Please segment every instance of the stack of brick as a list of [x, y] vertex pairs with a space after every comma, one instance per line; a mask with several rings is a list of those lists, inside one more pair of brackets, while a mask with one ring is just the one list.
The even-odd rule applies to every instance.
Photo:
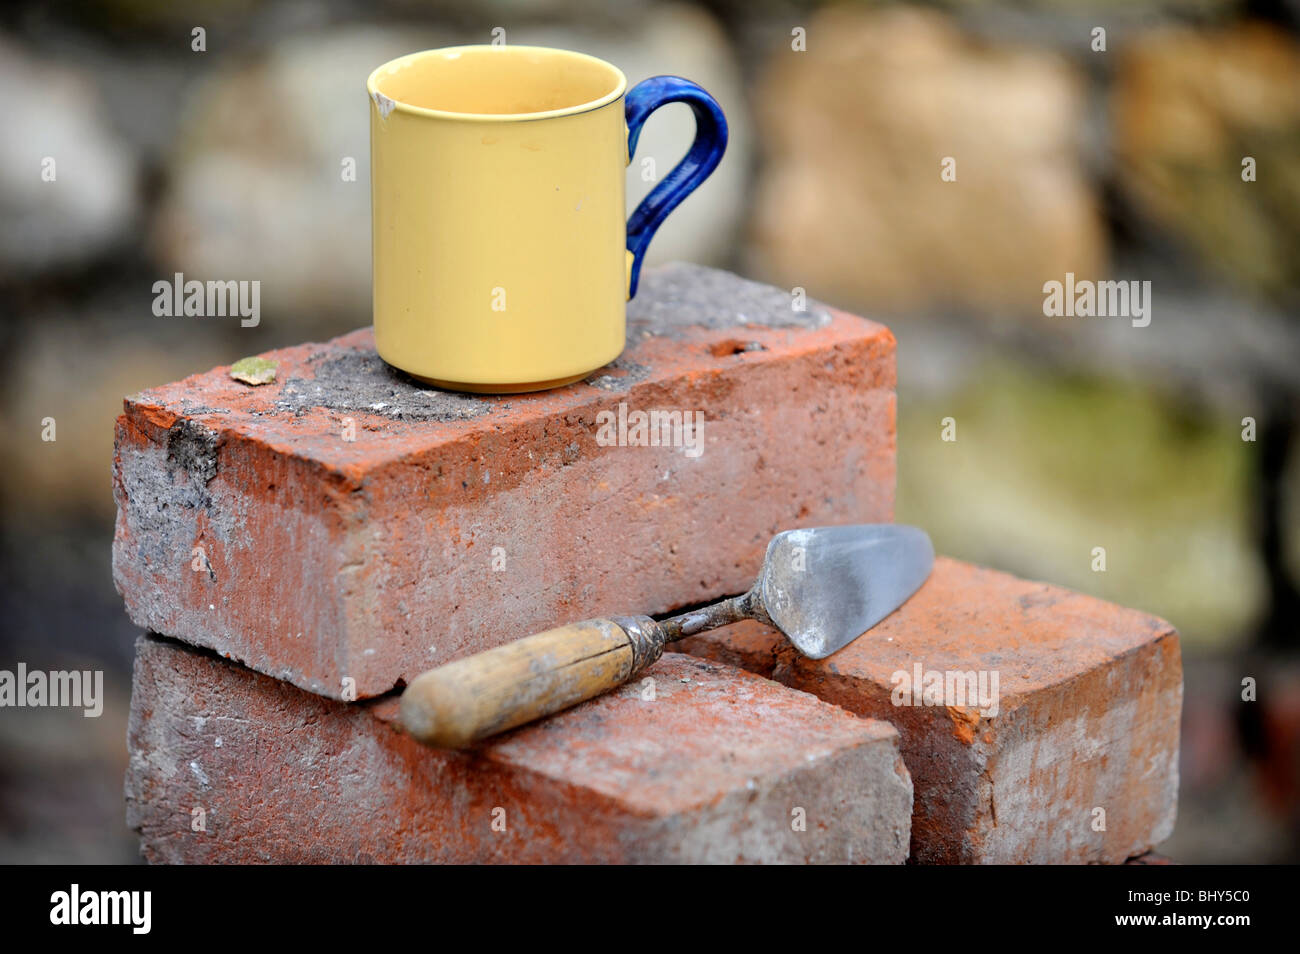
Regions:
[[[891, 520], [895, 471], [894, 339], [884, 326], [719, 272], [679, 264], [648, 273], [629, 309], [629, 346], [618, 362], [579, 384], [533, 395], [454, 396], [418, 386], [382, 363], [368, 331], [275, 352], [277, 380], [251, 388], [219, 369], [128, 398], [116, 432], [114, 576], [133, 620], [150, 633], [138, 642], [129, 738], [128, 815], [149, 861], [851, 862], [1124, 861], [1163, 840], [1174, 823], [1181, 682], [1177, 634], [1161, 621], [1050, 587], [943, 560], [920, 593], [867, 637], [820, 663], [802, 658], [762, 625], [742, 624], [688, 641], [624, 688], [461, 753], [429, 750], [402, 733], [396, 718], [397, 692], [423, 670], [564, 622], [610, 613], [662, 613], [743, 591], [754, 579], [770, 536], [789, 527]], [[995, 700], [903, 693], [899, 672], [929, 686], [929, 672], [995, 677]], [[636, 422], [653, 410], [671, 425], [652, 434]]]

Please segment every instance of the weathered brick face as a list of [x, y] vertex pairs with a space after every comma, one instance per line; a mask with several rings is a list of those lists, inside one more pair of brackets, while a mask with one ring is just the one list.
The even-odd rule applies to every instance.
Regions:
[[[911, 858], [922, 863], [1121, 862], [1158, 844], [1171, 833], [1176, 815], [1182, 674], [1178, 635], [1165, 621], [1056, 587], [940, 558], [929, 581], [904, 607], [846, 648], [822, 661], [802, 658], [775, 630], [746, 622], [682, 642], [681, 649], [767, 675], [861, 715], [888, 721], [899, 729], [903, 754], [916, 785]], [[969, 698], [957, 706], [946, 698], [909, 706], [898, 673], [913, 675], [918, 664], [923, 672], [988, 674], [997, 673], [996, 712]]]
[[[619, 362], [580, 385], [531, 395], [477, 398], [424, 389], [388, 369], [374, 354], [370, 331], [271, 353], [280, 364], [276, 383], [254, 388], [235, 382], [221, 368], [129, 398], [118, 424], [113, 480], [119, 513], [114, 546], [114, 579], [136, 624], [223, 653], [263, 672], [332, 698], [377, 696], [430, 667], [557, 624], [605, 613], [655, 613], [737, 592], [751, 583], [771, 534], [790, 527], [891, 520], [895, 471], [894, 341], [881, 325], [816, 305], [795, 313], [788, 294], [705, 269], [674, 265], [648, 274], [630, 309], [629, 348]], [[703, 412], [699, 456], [680, 446], [609, 446], [597, 439], [602, 411], [617, 415], [633, 411]]]
[[907, 856], [912, 784], [898, 752], [898, 734], [886, 723], [861, 719], [806, 694], [729, 667], [670, 652], [639, 682], [461, 753], [429, 750], [395, 728], [393, 698], [351, 705], [322, 698], [199, 651], [153, 637], [141, 637], [137, 649], [129, 738], [131, 756], [126, 785], [129, 824], [139, 831], [146, 860], [177, 863], [501, 862], [520, 863], [901, 863]]

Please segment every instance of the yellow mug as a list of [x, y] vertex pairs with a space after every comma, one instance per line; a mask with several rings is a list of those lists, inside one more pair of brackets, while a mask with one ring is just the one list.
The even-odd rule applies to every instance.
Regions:
[[[370, 76], [374, 327], [377, 350], [384, 361], [427, 383], [456, 390], [503, 394], [545, 389], [581, 379], [617, 357], [625, 344], [625, 302], [634, 295], [644, 252], [660, 222], [719, 164], [728, 132], [721, 108], [705, 90], [679, 77], [654, 77], [627, 91], [625, 76], [613, 65], [581, 53], [528, 46], [465, 46], [409, 54], [378, 67]], [[625, 173], [644, 122], [653, 110], [668, 102], [686, 102], [696, 115], [696, 139], [689, 152], [625, 222]]]

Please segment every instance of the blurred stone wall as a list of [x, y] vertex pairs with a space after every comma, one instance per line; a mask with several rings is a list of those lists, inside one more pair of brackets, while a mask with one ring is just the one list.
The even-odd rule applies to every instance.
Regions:
[[[5, 523], [0, 594], [8, 655], [80, 655], [124, 672], [133, 635], [109, 582], [111, 426], [124, 394], [281, 345], [329, 336], [369, 322], [368, 71], [389, 57], [423, 47], [493, 40], [578, 48], [618, 63], [632, 82], [657, 73], [679, 73], [711, 89], [726, 109], [733, 137], [722, 168], [668, 220], [650, 248], [650, 261], [684, 259], [727, 267], [889, 321], [900, 343], [900, 517], [927, 526], [941, 551], [1091, 592], [1170, 617], [1196, 651], [1239, 653], [1267, 609], [1272, 583], [1259, 548], [1261, 450], [1242, 437], [1244, 417], [1293, 429], [1300, 412], [1300, 7], [1290, 0], [1051, 0], [825, 4], [768, 0], [684, 3], [578, 0], [215, 0], [187, 5], [155, 0], [12, 2], [0, 14], [0, 279], [4, 304], [0, 506]], [[227, 320], [154, 318], [151, 285], [180, 271], [188, 277], [261, 280], [263, 317], [255, 329]], [[1065, 277], [1152, 281], [1152, 323], [1045, 316], [1043, 284]], [[668, 106], [649, 123], [639, 150], [665, 172], [685, 150], [693, 128], [686, 106]], [[1288, 573], [1300, 576], [1300, 466], [1284, 452], [1280, 477]], [[629, 172], [629, 208], [652, 186]], [[39, 439], [45, 418], [57, 420], [57, 442]], [[1108, 569], [1094, 569], [1095, 546], [1107, 548]], [[121, 806], [95, 802], [107, 819]]]

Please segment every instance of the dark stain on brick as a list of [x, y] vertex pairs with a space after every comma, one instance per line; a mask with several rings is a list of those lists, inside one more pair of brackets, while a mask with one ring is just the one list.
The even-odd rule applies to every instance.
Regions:
[[1028, 611], [1040, 608], [1049, 608], [1057, 604], [1060, 600], [1062, 595], [1060, 591], [1054, 588], [1044, 586], [1038, 590], [1018, 597], [1018, 602], [1021, 608]]
[[217, 473], [217, 453], [218, 435], [212, 430], [201, 424], [189, 419], [180, 419], [167, 431], [167, 455], [169, 463], [181, 467], [202, 484], [209, 482]]

